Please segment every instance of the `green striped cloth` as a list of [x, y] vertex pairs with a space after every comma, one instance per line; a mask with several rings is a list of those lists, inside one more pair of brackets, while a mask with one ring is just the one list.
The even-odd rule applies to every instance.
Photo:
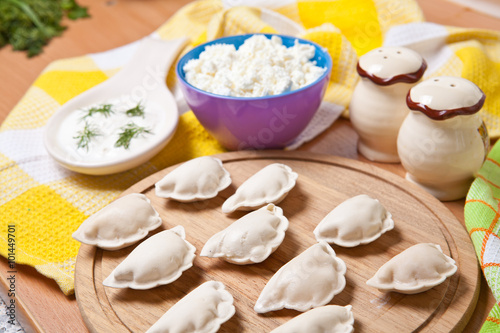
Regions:
[[499, 221], [500, 213], [500, 144], [498, 141], [488, 155], [484, 163], [471, 187], [467, 196], [464, 213], [466, 226], [475, 248], [483, 272], [497, 302], [490, 313], [480, 332], [500, 332], [500, 308], [498, 304], [500, 297], [500, 240], [499, 233], [500, 225]]

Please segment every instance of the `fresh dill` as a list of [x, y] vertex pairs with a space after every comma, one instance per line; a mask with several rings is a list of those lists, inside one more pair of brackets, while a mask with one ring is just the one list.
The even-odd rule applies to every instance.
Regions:
[[128, 123], [128, 124], [120, 128], [122, 130], [120, 131], [118, 140], [115, 143], [115, 147], [124, 147], [125, 149], [129, 149], [130, 143], [132, 139], [137, 137], [142, 134], [152, 134], [151, 130], [147, 129], [144, 127], [138, 126], [137, 124], [133, 123]]
[[112, 104], [103, 104], [98, 106], [92, 107], [86, 111], [87, 113], [83, 116], [83, 120], [89, 117], [91, 117], [95, 114], [101, 114], [106, 118], [115, 112], [112, 109]]
[[125, 112], [128, 117], [143, 117], [144, 119], [144, 106], [142, 106], [140, 102], [136, 106], [126, 111]]
[[101, 135], [98, 131], [98, 130], [94, 128], [87, 122], [85, 122], [84, 128], [80, 131], [78, 131], [76, 136], [73, 137], [73, 139], [77, 140], [77, 147], [86, 149], [88, 152], [90, 141], [97, 136]]
[[80, 6], [73, 0], [0, 0], [0, 48], [7, 44], [11, 44], [13, 50], [23, 50], [27, 51], [28, 58], [41, 53], [44, 47], [53, 37], [61, 35], [66, 28], [61, 23], [65, 16], [73, 20], [80, 18], [89, 17], [86, 8]]

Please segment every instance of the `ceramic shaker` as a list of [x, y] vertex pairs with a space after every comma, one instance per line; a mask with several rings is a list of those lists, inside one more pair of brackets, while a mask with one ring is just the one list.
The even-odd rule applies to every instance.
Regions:
[[482, 108], [485, 100], [485, 94], [475, 84], [465, 79], [456, 77], [436, 77], [422, 82], [411, 89], [407, 96], [407, 105], [412, 110], [402, 124], [397, 141], [399, 154], [402, 163], [407, 172], [406, 178], [417, 184], [442, 201], [447, 201], [461, 198], [466, 195], [474, 175], [481, 167], [489, 147], [489, 137], [485, 126], [478, 111]]
[[350, 119], [359, 136], [358, 147], [359, 152], [370, 160], [378, 162], [395, 163], [400, 161], [397, 151], [397, 137], [401, 124], [409, 112], [406, 103], [406, 96], [410, 88], [420, 80], [427, 67], [425, 60], [413, 50], [401, 47], [380, 47], [369, 52], [359, 58], [357, 69], [361, 79], [355, 87], [349, 107]]

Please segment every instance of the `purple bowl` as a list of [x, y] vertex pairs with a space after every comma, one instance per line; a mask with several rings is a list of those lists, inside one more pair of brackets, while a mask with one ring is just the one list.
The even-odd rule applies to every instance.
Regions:
[[[231, 150], [254, 149], [265, 149], [282, 148], [295, 139], [307, 126], [319, 107], [327, 87], [332, 66], [332, 62], [328, 53], [316, 43], [291, 36], [277, 35], [282, 38], [283, 44], [288, 47], [293, 46], [295, 40], [315, 46], [315, 56], [312, 60], [319, 66], [328, 69], [315, 82], [305, 87], [279, 95], [259, 97], [235, 97], [218, 95], [201, 90], [186, 82], [183, 66], [191, 59], [197, 59], [206, 46], [219, 43], [232, 44], [237, 48], [242, 45], [245, 40], [254, 34], [248, 34], [221, 38], [198, 46], [187, 53], [179, 60], [176, 69], [182, 91], [186, 101], [197, 118], [207, 131], [217, 139], [222, 145]], [[273, 34], [264, 34], [269, 39]]]

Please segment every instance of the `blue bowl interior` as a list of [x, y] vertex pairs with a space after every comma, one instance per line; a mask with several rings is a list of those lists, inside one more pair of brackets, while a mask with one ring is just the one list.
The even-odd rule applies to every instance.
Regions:
[[[288, 94], [295, 93], [308, 87], [305, 87], [278, 95], [258, 97], [237, 97], [218, 95], [201, 90], [193, 86], [186, 81], [185, 74], [183, 69], [186, 63], [192, 59], [198, 59], [200, 54], [204, 51], [206, 46], [217, 44], [233, 44], [237, 49], [243, 44], [245, 40], [256, 34], [247, 34], [245, 35], [238, 35], [225, 37], [202, 44], [194, 48], [184, 55], [179, 61], [176, 68], [177, 74], [182, 81], [193, 89], [214, 96], [221, 98], [236, 99], [254, 99], [280, 97]], [[269, 40], [274, 35], [279, 36], [282, 40], [283, 45], [287, 47], [292, 47], [297, 39], [300, 43], [313, 45], [315, 48], [315, 56], [310, 60], [316, 62], [316, 65], [323, 68], [327, 68], [324, 74], [317, 79], [312, 85], [319, 81], [323, 80], [325, 76], [329, 75], [332, 65], [332, 60], [326, 50], [319, 45], [313, 42], [299, 38], [291, 36], [272, 34], [258, 34], [266, 36]]]

